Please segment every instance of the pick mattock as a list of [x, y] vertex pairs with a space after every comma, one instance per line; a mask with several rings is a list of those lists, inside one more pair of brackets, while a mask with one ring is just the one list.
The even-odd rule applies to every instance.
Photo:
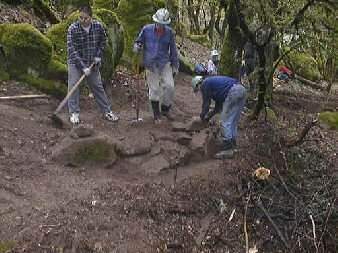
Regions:
[[[85, 77], [85, 74], [83, 74], [79, 79], [77, 82], [67, 94], [66, 96], [53, 113], [53, 114], [48, 117], [53, 121], [53, 122], [55, 126], [59, 128], [63, 128], [64, 126], [64, 121], [57, 115], [61, 110], [63, 107], [67, 102], [70, 97], [78, 87], [81, 83]], [[90, 70], [94, 65], [95, 63], [93, 62], [89, 67]]]
[[140, 91], [140, 75], [139, 73], [140, 65], [139, 61], [140, 63], [139, 57], [137, 57], [137, 84], [136, 101], [136, 120], [134, 121], [140, 122], [138, 121], [143, 121], [143, 119], [139, 117], [140, 107], [140, 96], [141, 98]]

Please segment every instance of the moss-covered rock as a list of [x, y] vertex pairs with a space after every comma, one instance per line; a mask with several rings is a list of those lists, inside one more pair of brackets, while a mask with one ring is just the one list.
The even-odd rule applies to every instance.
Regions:
[[135, 68], [136, 64], [136, 57], [134, 57], [133, 52], [132, 53], [134, 41], [138, 36], [143, 26], [148, 24], [153, 23], [152, 17], [157, 10], [165, 7], [165, 0], [146, 0], [142, 1], [136, 0], [121, 0], [117, 8], [116, 13], [121, 21], [124, 28], [124, 43], [125, 45], [124, 50], [123, 61], [126, 66]]
[[103, 8], [109, 10], [114, 10], [118, 5], [120, 1], [121, 0], [93, 0], [93, 5], [92, 7], [96, 9], [100, 9]]
[[320, 114], [319, 113], [318, 118], [319, 118], [329, 125], [330, 129], [334, 130], [338, 130], [338, 112], [325, 112]]
[[51, 60], [52, 52], [52, 45], [51, 41], [35, 28], [28, 24], [2, 24], [0, 27], [0, 43], [6, 58], [6, 64], [7, 70], [11, 77], [16, 77], [26, 73], [33, 73], [37, 77], [44, 76]]
[[80, 148], [74, 153], [74, 160], [75, 164], [90, 166], [96, 166], [100, 164], [113, 163], [116, 159], [115, 147], [113, 145], [104, 143], [93, 143], [93, 145], [91, 146]]
[[58, 99], [60, 99], [64, 98], [67, 93], [67, 86], [63, 83], [53, 80], [48, 80], [41, 78], [35, 78], [28, 74], [25, 74], [18, 77], [19, 80], [24, 82], [31, 86], [32, 87]]
[[63, 81], [65, 83], [67, 82], [68, 72], [67, 66], [61, 62], [53, 59], [50, 64], [48, 70], [47, 75], [48, 79], [57, 80]]
[[210, 40], [209, 40], [207, 35], [190, 35], [189, 38], [193, 41], [200, 44], [211, 47], [211, 45]]
[[0, 83], [4, 81], [6, 81], [10, 79], [10, 76], [7, 72], [0, 68]]
[[8, 241], [6, 242], [1, 242], [0, 245], [0, 253], [4, 253], [9, 251], [18, 247], [20, 245], [15, 241]]
[[67, 15], [77, 10], [82, 6], [90, 6], [90, 3], [93, 1], [91, 0], [55, 0], [55, 4], [59, 10], [67, 14]]
[[56, 14], [51, 8], [49, 0], [32, 0], [32, 7], [36, 15], [40, 18], [45, 21], [47, 21], [53, 24], [59, 23], [60, 21], [59, 17]]
[[315, 60], [312, 57], [305, 53], [301, 53], [297, 51], [293, 51], [287, 56], [287, 60], [286, 61], [290, 63], [293, 67], [293, 71], [298, 75], [304, 78], [312, 81], [316, 81], [321, 78], [321, 76], [317, 68], [317, 64]]

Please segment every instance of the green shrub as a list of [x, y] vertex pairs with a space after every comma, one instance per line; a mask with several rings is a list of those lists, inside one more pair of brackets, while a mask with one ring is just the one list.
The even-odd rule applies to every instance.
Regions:
[[323, 121], [329, 125], [330, 129], [335, 130], [337, 130], [338, 128], [338, 112], [325, 112], [320, 114], [319, 113], [318, 118], [319, 118]]
[[210, 46], [211, 46], [210, 42], [207, 35], [190, 35], [189, 39], [190, 38], [193, 41], [203, 45]]

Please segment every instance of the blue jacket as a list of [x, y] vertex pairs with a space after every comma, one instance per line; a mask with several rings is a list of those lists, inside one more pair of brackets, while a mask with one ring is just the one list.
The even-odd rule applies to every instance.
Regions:
[[163, 35], [159, 38], [154, 24], [150, 24], [143, 27], [138, 37], [135, 41], [135, 43], [143, 44], [143, 62], [146, 68], [151, 70], [156, 67], [162, 68], [170, 61], [173, 67], [179, 68], [179, 62], [177, 50], [176, 46], [175, 41], [174, 33], [170, 27], [166, 26]]
[[[208, 119], [212, 117], [217, 113], [222, 110], [223, 104], [230, 90], [234, 84], [240, 82], [239, 80], [224, 76], [213, 76], [215, 77], [210, 77], [201, 82], [200, 88], [202, 93], [203, 101], [202, 110], [199, 117], [203, 120], [206, 120], [206, 115]], [[208, 114], [210, 107], [211, 103], [211, 99], [215, 101], [215, 106], [213, 110]]]

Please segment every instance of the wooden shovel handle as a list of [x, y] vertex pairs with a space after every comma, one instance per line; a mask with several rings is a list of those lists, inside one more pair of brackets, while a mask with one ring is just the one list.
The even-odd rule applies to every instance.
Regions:
[[[57, 114], [63, 107], [67, 102], [69, 98], [74, 92], [78, 87], [85, 77], [85, 74], [83, 74], [79, 79], [77, 82], [67, 94], [65, 98], [63, 100], [59, 105], [55, 111], [54, 114]], [[90, 70], [94, 65], [95, 63], [93, 62], [89, 67]]]
[[42, 95], [22, 95], [12, 96], [8, 96], [0, 97], [0, 100], [6, 100], [19, 99], [23, 99], [38, 98], [42, 98], [49, 97], [45, 94], [40, 94]]

